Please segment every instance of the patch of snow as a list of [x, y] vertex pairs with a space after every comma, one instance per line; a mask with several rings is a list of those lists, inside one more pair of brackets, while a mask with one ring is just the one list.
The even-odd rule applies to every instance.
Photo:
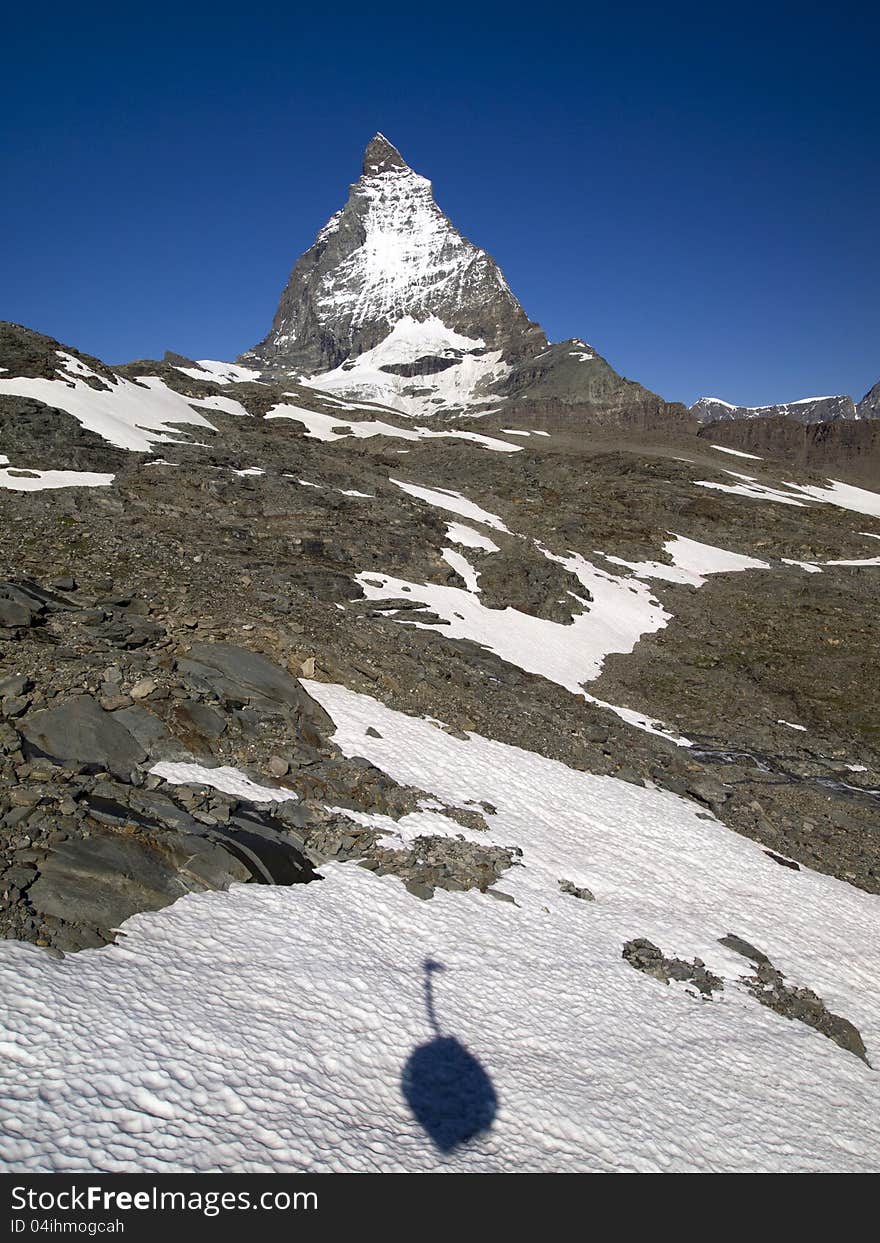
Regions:
[[821, 567], [812, 563], [786, 558], [782, 558], [782, 563], [788, 565], [797, 567], [808, 573], [821, 573]]
[[510, 533], [502, 520], [455, 491], [426, 488], [392, 478], [390, 482], [408, 494], [429, 504], [479, 522], [501, 532]]
[[490, 450], [508, 453], [521, 451], [520, 446], [512, 445], [497, 438], [459, 429], [435, 430], [424, 428], [405, 428], [379, 420], [343, 420], [339, 417], [298, 407], [288, 403], [282, 403], [272, 407], [266, 415], [266, 419], [290, 419], [306, 426], [308, 437], [329, 443], [352, 436], [362, 439], [381, 435], [411, 441], [442, 438], [468, 440]]
[[[0, 394], [29, 397], [71, 414], [86, 429], [96, 433], [115, 446], [129, 450], [146, 451], [156, 442], [173, 441], [174, 424], [189, 424], [215, 431], [212, 425], [192, 407], [188, 399], [171, 389], [157, 377], [140, 377], [137, 384], [118, 376], [111, 382], [71, 356], [60, 352], [59, 379], [33, 378], [0, 378]], [[88, 378], [97, 379], [104, 387], [96, 389], [86, 382]]]
[[268, 787], [257, 784], [236, 768], [227, 766], [208, 768], [195, 763], [163, 762], [155, 765], [149, 770], [151, 774], [160, 777], [171, 784], [204, 785], [235, 797], [257, 803], [280, 802], [297, 799], [297, 795], [289, 790]]
[[487, 536], [462, 523], [452, 522], [447, 524], [446, 537], [464, 547], [481, 550], [490, 553], [499, 551], [499, 547]]
[[862, 514], [880, 518], [880, 493], [875, 492], [834, 480], [829, 480], [829, 486], [823, 487], [790, 483], [784, 485], [802, 495]]
[[[286, 888], [254, 885], [189, 896], [164, 911], [134, 916], [121, 943], [56, 960], [30, 944], [0, 942], [4, 1056], [0, 1079], [4, 1115], [16, 1121], [0, 1139], [0, 1162], [14, 1172], [349, 1171], [551, 1171], [874, 1172], [880, 1139], [880, 1075], [818, 1033], [760, 1006], [739, 983], [750, 964], [717, 940], [733, 931], [767, 952], [792, 985], [810, 987], [859, 1027], [874, 1065], [880, 1056], [880, 899], [828, 876], [776, 866], [763, 849], [676, 795], [570, 769], [558, 762], [472, 734], [464, 741], [337, 685], [303, 683], [336, 722], [335, 742], [347, 756], [363, 756], [398, 782], [424, 789], [449, 806], [490, 801], [498, 811], [482, 841], [522, 849], [522, 860], [498, 885], [517, 905], [473, 891], [418, 901], [392, 876], [378, 877], [353, 864], [327, 864], [323, 882]], [[427, 961], [446, 968], [432, 976], [438, 1028], [477, 1058], [498, 1102], [489, 1126], [469, 1142], [442, 1153], [409, 1108], [400, 1080], [416, 1048], [429, 1063], [439, 1035], [423, 1004]], [[624, 943], [646, 936], [668, 954], [700, 959], [725, 981], [724, 992], [705, 1002], [633, 970], [620, 955]], [[589, 905], [559, 891], [562, 877], [595, 893]]]
[[552, 557], [565, 566], [592, 595], [592, 603], [567, 626], [510, 608], [494, 609], [484, 606], [471, 590], [430, 583], [421, 584], [371, 571], [359, 574], [356, 580], [368, 598], [375, 601], [407, 595], [447, 621], [444, 626], [418, 621], [418, 614], [410, 611], [395, 621], [440, 633], [451, 639], [469, 639], [486, 647], [502, 659], [528, 672], [543, 676], [575, 694], [582, 693], [582, 683], [598, 677], [604, 658], [612, 652], [630, 652], [642, 635], [663, 628], [672, 616], [650, 600], [651, 590], [642, 583], [633, 583], [602, 572], [575, 553], [566, 558]]
[[442, 557], [465, 582], [467, 591], [474, 593], [480, 593], [480, 588], [478, 584], [479, 573], [464, 556], [453, 549], [445, 548], [442, 551]]
[[240, 402], [222, 395], [213, 395], [208, 397], [194, 398], [186, 398], [190, 404], [203, 408], [216, 410], [236, 416], [251, 417], [246, 409]]
[[[115, 478], [115, 474], [58, 470], [35, 471], [28, 468], [10, 468], [0, 469], [0, 488], [17, 491], [35, 491], [73, 487], [102, 487], [111, 485]], [[16, 473], [20, 469], [27, 469], [27, 474]], [[4, 464], [9, 459], [3, 458]]]
[[805, 502], [797, 499], [790, 494], [759, 483], [752, 479], [732, 485], [719, 482], [698, 480], [694, 483], [699, 486], [733, 495], [745, 496], [751, 499], [767, 500], [796, 507], [805, 507]]
[[195, 368], [179, 366], [175, 368], [192, 378], [203, 380], [209, 377], [214, 382], [222, 385], [249, 381], [260, 382], [260, 372], [235, 364], [212, 360], [198, 360]]
[[711, 574], [770, 568], [768, 563], [740, 554], [734, 553], [674, 534], [664, 545], [664, 550], [672, 560], [672, 564], [668, 565], [654, 561], [633, 563], [615, 556], [605, 556], [606, 561], [631, 569], [636, 578], [657, 579], [700, 587]]
[[776, 723], [797, 731], [807, 732], [806, 727], [782, 719], [778, 719]]
[[712, 444], [710, 447], [715, 450], [721, 452], [741, 458], [760, 461], [764, 459], [758, 455], [755, 455], [717, 444]]

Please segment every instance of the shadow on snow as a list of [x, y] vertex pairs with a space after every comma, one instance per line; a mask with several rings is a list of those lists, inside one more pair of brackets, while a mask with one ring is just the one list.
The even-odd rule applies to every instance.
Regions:
[[497, 1111], [498, 1098], [490, 1078], [478, 1059], [455, 1037], [443, 1034], [438, 1024], [434, 1004], [432, 976], [445, 968], [439, 963], [427, 958], [425, 962], [425, 1001], [428, 1019], [435, 1036], [431, 1041], [415, 1048], [404, 1068], [401, 1081], [403, 1094], [415, 1117], [438, 1149], [444, 1153], [450, 1153], [491, 1128]]

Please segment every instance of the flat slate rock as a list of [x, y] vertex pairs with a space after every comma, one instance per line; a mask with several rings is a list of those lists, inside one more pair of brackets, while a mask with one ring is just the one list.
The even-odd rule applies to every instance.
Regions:
[[84, 695], [71, 698], [59, 706], [35, 712], [20, 722], [18, 728], [32, 749], [41, 754], [63, 763], [93, 766], [98, 769], [104, 768], [118, 775], [126, 776], [147, 757], [147, 751], [118, 718], [104, 711], [92, 696]]
[[332, 734], [334, 727], [331, 719], [294, 678], [262, 655], [235, 645], [220, 643], [211, 644], [197, 643], [192, 645], [188, 656], [178, 660], [179, 671], [206, 683], [224, 697], [243, 702], [250, 701], [265, 705], [275, 705], [300, 713], [318, 728]]
[[227, 888], [234, 881], [245, 882], [251, 879], [251, 869], [218, 844], [192, 834], [164, 833], [160, 846], [146, 839], [107, 832], [59, 843], [39, 865], [39, 875], [28, 891], [29, 901], [39, 913], [111, 932], [136, 912], [161, 909], [175, 901], [185, 892]]

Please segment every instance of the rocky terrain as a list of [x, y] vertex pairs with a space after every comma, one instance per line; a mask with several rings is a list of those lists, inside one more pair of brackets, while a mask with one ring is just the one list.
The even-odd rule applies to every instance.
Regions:
[[[871, 561], [880, 519], [828, 504], [746, 498], [736, 492], [746, 464], [757, 488], [779, 489], [779, 470], [769, 463], [739, 460], [674, 425], [656, 442], [633, 430], [608, 442], [555, 434], [505, 435], [483, 420], [436, 425], [427, 440], [392, 412], [344, 411], [312, 390], [246, 380], [220, 384], [200, 367], [138, 362], [118, 373], [46, 338], [7, 325], [3, 332], [5, 375], [56, 384], [59, 404], [76, 384], [144, 387], [201, 403], [188, 408], [198, 426], [176, 425], [173, 441], [139, 453], [117, 448], [57, 407], [1, 392], [6, 467], [0, 600], [4, 933], [65, 950], [106, 940], [133, 911], [165, 905], [181, 893], [243, 881], [286, 883], [311, 879], [323, 860], [353, 857], [396, 875], [423, 897], [436, 887], [489, 889], [512, 856], [444, 842], [426, 845], [431, 862], [416, 864], [417, 851], [383, 852], [350, 812], [404, 815], [424, 797], [338, 755], [330, 723], [296, 678], [329, 679], [380, 696], [386, 703], [542, 753], [579, 768], [683, 793], [784, 857], [880, 892], [876, 830], [880, 782], [880, 740], [873, 706], [878, 698], [876, 567], [828, 563]], [[455, 562], [449, 522], [457, 516], [404, 489], [418, 486], [436, 497], [459, 495], [491, 517], [488, 546], [463, 549], [479, 577], [479, 607], [500, 618], [506, 608], [565, 632], [591, 604], [563, 558], [574, 551], [621, 578], [660, 558], [670, 533], [756, 559], [763, 569], [713, 576], [702, 586], [653, 581], [650, 591], [670, 616], [663, 628], [607, 654], [598, 677], [577, 677], [597, 699], [646, 716], [695, 744], [684, 748], [461, 636], [443, 640], [450, 623], [419, 598], [418, 583], [464, 590], [469, 569]], [[256, 804], [204, 782], [168, 780], [167, 763], [239, 769], [260, 787]], [[47, 472], [111, 473], [111, 485], [21, 489]]]

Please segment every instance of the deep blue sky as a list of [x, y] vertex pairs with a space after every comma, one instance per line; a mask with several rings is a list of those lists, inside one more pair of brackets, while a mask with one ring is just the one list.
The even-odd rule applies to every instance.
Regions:
[[264, 336], [291, 265], [329, 215], [342, 204], [368, 138], [381, 129], [434, 184], [438, 201], [464, 233], [495, 256], [528, 311], [554, 339], [582, 335], [624, 373], [673, 399], [691, 401], [703, 392], [750, 404], [845, 391], [860, 397], [880, 376], [880, 103], [876, 58], [880, 21], [864, 4], [740, 4], [715, 15], [705, 3], [559, 6], [435, 5], [228, 5], [15, 5], [4, 15], [0, 142], [0, 317], [21, 321], [112, 362], [161, 355], [167, 347], [195, 357], [232, 358]]

